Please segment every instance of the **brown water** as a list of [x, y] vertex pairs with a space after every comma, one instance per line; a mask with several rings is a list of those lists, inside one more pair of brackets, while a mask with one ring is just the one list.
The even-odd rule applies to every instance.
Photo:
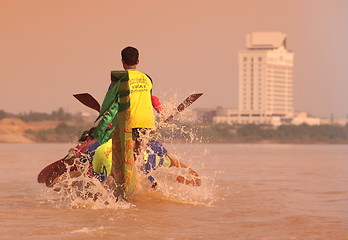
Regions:
[[262, 240], [303, 239], [348, 239], [348, 145], [248, 145], [244, 144], [192, 145], [166, 145], [170, 152], [176, 153], [179, 159], [188, 164], [202, 176], [202, 187], [189, 187], [163, 180], [161, 189], [156, 192], [139, 191], [132, 200], [132, 204], [114, 204], [106, 205], [101, 202], [84, 204], [83, 201], [60, 196], [55, 192], [36, 182], [37, 173], [46, 165], [64, 156], [71, 144], [0, 144], [0, 239], [153, 239], [258, 239]]

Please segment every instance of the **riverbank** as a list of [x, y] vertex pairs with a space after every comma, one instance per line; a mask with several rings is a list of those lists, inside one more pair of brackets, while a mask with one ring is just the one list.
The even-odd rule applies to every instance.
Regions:
[[35, 122], [27, 123], [19, 119], [11, 118], [6, 118], [1, 120], [0, 121], [0, 143], [35, 143], [35, 141], [27, 136], [26, 137], [25, 131], [29, 129], [36, 129], [34, 130], [43, 129], [55, 128], [58, 123], [55, 121], [51, 121]]
[[[32, 134], [30, 132], [34, 133], [35, 132], [45, 131], [49, 131], [56, 128], [63, 122], [61, 121], [53, 120], [49, 120], [30, 122], [25, 122], [19, 119], [15, 118], [5, 118], [0, 120], [0, 143], [34, 143], [43, 142], [45, 141], [40, 141]], [[71, 125], [76, 125], [76, 123], [70, 122], [64, 122], [64, 124]]]

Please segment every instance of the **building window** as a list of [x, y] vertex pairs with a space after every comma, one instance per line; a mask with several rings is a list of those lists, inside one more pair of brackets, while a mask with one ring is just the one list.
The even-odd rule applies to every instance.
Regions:
[[259, 56], [258, 61], [262, 61], [262, 57], [260, 57]]

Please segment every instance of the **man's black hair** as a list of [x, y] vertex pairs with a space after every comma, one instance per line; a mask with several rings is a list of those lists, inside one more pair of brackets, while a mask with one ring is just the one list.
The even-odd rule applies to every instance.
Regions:
[[129, 46], [125, 48], [124, 48], [121, 53], [122, 59], [123, 60], [125, 64], [132, 66], [132, 65], [136, 65], [139, 57], [139, 53], [137, 49], [133, 47]]

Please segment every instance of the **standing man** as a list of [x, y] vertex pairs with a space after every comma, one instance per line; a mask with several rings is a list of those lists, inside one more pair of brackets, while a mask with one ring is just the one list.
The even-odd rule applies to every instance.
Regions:
[[136, 69], [139, 62], [139, 53], [137, 49], [133, 47], [125, 47], [121, 53], [123, 66], [125, 71], [111, 71], [111, 83], [100, 110], [100, 114], [96, 120], [100, 119], [98, 125], [92, 135], [97, 139], [100, 144], [104, 144], [112, 137], [112, 161], [111, 178], [108, 182], [108, 185], [118, 200], [119, 197], [126, 198], [132, 194], [136, 185], [136, 179], [135, 156], [142, 156], [148, 141], [148, 137], [150, 130], [154, 128], [154, 116], [151, 97], [152, 87], [152, 82], [151, 78]]
[[152, 82], [151, 78], [147, 75], [141, 72], [136, 69], [139, 62], [139, 53], [137, 49], [133, 47], [127, 47], [122, 50], [121, 54], [122, 58], [122, 62], [124, 70], [128, 71], [129, 80], [130, 100], [130, 126], [132, 129], [132, 137], [135, 142], [134, 151], [138, 156], [142, 156], [141, 152], [143, 152], [148, 141], [150, 131], [154, 128], [154, 114], [152, 106], [152, 102], [151, 98], [152, 92]]

